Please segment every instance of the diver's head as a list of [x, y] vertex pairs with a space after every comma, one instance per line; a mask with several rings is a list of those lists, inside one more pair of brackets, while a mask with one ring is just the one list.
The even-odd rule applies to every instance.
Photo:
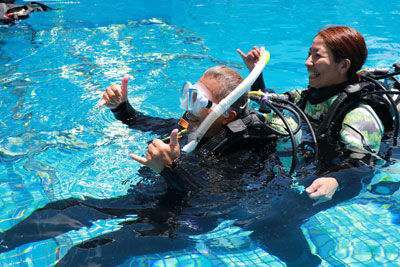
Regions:
[[339, 84], [348, 80], [355, 81], [357, 78], [357, 71], [361, 69], [366, 60], [368, 52], [366, 46], [364, 38], [357, 30], [344, 26], [335, 26], [331, 27], [325, 27], [317, 33], [310, 48], [308, 57], [305, 63], [309, 73], [309, 85], [313, 87], [318, 88]]
[[[213, 107], [232, 92], [243, 80], [243, 79], [237, 72], [226, 66], [221, 65], [208, 69], [203, 75], [197, 83], [193, 85], [187, 82], [183, 88], [181, 96], [181, 107], [188, 111], [186, 113], [186, 118], [189, 124], [188, 129], [189, 132], [194, 132], [211, 111]], [[232, 107], [218, 118], [215, 121], [210, 127], [204, 136], [209, 137], [213, 136], [221, 130], [223, 126], [236, 119], [239, 115], [238, 113], [247, 106], [248, 98], [248, 94], [246, 93], [230, 106]]]

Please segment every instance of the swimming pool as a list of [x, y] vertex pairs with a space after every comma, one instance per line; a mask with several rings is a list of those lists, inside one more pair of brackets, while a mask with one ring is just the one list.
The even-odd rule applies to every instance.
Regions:
[[[146, 151], [146, 141], [158, 137], [147, 133], [131, 130], [116, 120], [106, 108], [98, 108], [97, 103], [105, 87], [119, 80], [126, 73], [132, 75], [130, 83], [130, 101], [138, 109], [147, 114], [164, 118], [179, 117], [177, 92], [184, 81], [196, 81], [204, 70], [216, 64], [228, 64], [246, 77], [247, 73], [236, 51], [237, 47], [247, 52], [254, 45], [265, 45], [272, 55], [264, 73], [267, 86], [283, 91], [306, 86], [307, 76], [304, 61], [314, 33], [325, 24], [343, 24], [356, 28], [365, 36], [369, 51], [367, 67], [387, 67], [400, 60], [400, 52], [398, 24], [400, 3], [381, 2], [377, 7], [375, 1], [333, 1], [328, 4], [317, 1], [211, 1], [139, 1], [103, 1], [96, 3], [89, 1], [41, 1], [60, 10], [32, 14], [30, 18], [15, 25], [0, 27], [0, 93], [0, 178], [0, 232], [16, 229], [19, 223], [47, 204], [66, 199], [104, 199], [107, 205], [112, 205], [112, 199], [129, 195], [129, 190], [143, 179], [138, 173], [140, 165], [128, 158], [128, 153]], [[315, 215], [302, 225], [302, 230], [313, 253], [321, 257], [323, 266], [398, 266], [400, 261], [399, 190], [395, 187], [400, 183], [399, 147], [392, 149], [393, 164], [378, 171], [371, 183], [355, 198]], [[216, 210], [223, 215], [214, 228], [206, 233], [189, 236], [190, 246], [184, 249], [166, 249], [160, 245], [159, 252], [119, 260], [123, 266], [154, 265], [241, 266], [285, 266], [282, 262], [259, 247], [249, 237], [250, 233], [235, 225], [235, 218], [225, 219], [223, 210]], [[123, 225], [135, 221], [137, 214], [128, 212], [122, 217], [99, 218], [90, 214], [67, 214], [64, 218], [62, 211], [56, 221], [62, 222], [80, 215], [82, 220], [71, 221], [76, 229], [62, 231], [62, 225], [55, 236], [38, 240], [22, 231], [19, 240], [12, 249], [3, 243], [0, 258], [3, 266], [15, 265], [53, 266], [75, 246], [89, 252], [103, 243], [88, 242], [105, 235], [116, 236]], [[180, 223], [195, 232], [205, 226], [186, 218], [178, 218]], [[392, 192], [385, 187], [370, 190], [373, 186], [388, 182], [394, 185]], [[138, 243], [137, 247], [156, 244]]]

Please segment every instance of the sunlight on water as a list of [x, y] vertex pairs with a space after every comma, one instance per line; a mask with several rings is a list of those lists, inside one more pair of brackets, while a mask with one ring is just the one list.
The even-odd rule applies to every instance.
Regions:
[[[306, 86], [308, 77], [304, 62], [313, 37], [320, 27], [326, 24], [346, 24], [359, 30], [365, 37], [369, 51], [366, 67], [389, 67], [400, 60], [400, 52], [398, 24], [400, 3], [387, 1], [377, 4], [373, 1], [335, 1], [328, 3], [317, 1], [208, 1], [198, 2], [178, 0], [170, 1], [75, 1], [49, 0], [41, 2], [59, 9], [48, 12], [36, 12], [28, 19], [12, 25], [0, 25], [0, 193], [0, 266], [53, 266], [65, 256], [70, 249], [102, 235], [120, 230], [123, 224], [137, 219], [136, 214], [126, 213], [124, 217], [94, 220], [87, 218], [89, 224], [40, 241], [27, 242], [10, 250], [3, 241], [3, 232], [12, 229], [46, 204], [68, 199], [115, 199], [131, 194], [131, 190], [141, 183], [153, 183], [139, 173], [140, 165], [129, 158], [129, 153], [144, 154], [149, 141], [159, 136], [131, 129], [116, 120], [108, 108], [99, 108], [98, 103], [106, 87], [113, 83], [119, 83], [125, 74], [129, 74], [129, 102], [144, 114], [165, 118], [179, 118], [183, 112], [175, 107], [179, 105], [178, 92], [185, 81], [196, 82], [207, 68], [221, 64], [232, 67], [245, 77], [248, 73], [236, 51], [237, 47], [246, 52], [255, 45], [264, 46], [271, 52], [271, 59], [264, 73], [267, 86], [281, 92]], [[368, 186], [355, 198], [311, 217], [301, 228], [313, 252], [322, 258], [322, 266], [394, 266], [399, 262], [400, 224], [399, 164], [395, 163], [378, 171]], [[234, 225], [234, 221], [221, 219], [217, 227], [204, 234], [190, 236], [190, 248], [122, 259], [123, 266], [185, 264], [196, 266], [285, 266], [279, 259], [269, 254], [253, 242], [248, 231]], [[196, 233], [202, 226], [183, 217], [178, 223]], [[399, 148], [393, 148], [393, 156], [398, 163], [400, 155]], [[202, 207], [221, 208], [217, 200]], [[247, 204], [257, 206], [258, 200], [251, 198]], [[212, 210], [223, 218], [228, 212]], [[190, 207], [197, 213], [199, 207]]]

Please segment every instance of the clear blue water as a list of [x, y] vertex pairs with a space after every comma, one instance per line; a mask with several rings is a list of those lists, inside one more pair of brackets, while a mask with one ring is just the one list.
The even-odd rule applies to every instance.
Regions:
[[[8, 26], [0, 26], [0, 216], [0, 232], [10, 230], [37, 210], [49, 203], [69, 198], [88, 199], [109, 199], [123, 196], [142, 179], [138, 172], [140, 165], [127, 157], [130, 152], [144, 152], [148, 141], [158, 136], [129, 129], [115, 119], [106, 108], [101, 109], [96, 105], [105, 88], [128, 72], [131, 76], [129, 99], [136, 108], [147, 114], [164, 118], [179, 117], [177, 93], [183, 81], [196, 81], [207, 68], [219, 64], [228, 64], [246, 77], [247, 73], [235, 49], [249, 50], [255, 45], [265, 45], [271, 54], [271, 59], [263, 74], [268, 86], [282, 92], [294, 88], [303, 88], [308, 84], [304, 61], [313, 37], [319, 28], [327, 24], [343, 24], [356, 28], [364, 35], [369, 49], [368, 67], [386, 67], [400, 61], [399, 1], [332, 1], [328, 3], [321, 1], [159, 1], [55, 1], [41, 1], [59, 10], [32, 14], [30, 19]], [[321, 257], [323, 266], [398, 266], [400, 262], [399, 190], [379, 195], [371, 193], [370, 187], [383, 181], [400, 182], [399, 147], [393, 147], [393, 165], [378, 170], [371, 183], [355, 198], [317, 214], [303, 224], [302, 230], [313, 253]], [[282, 262], [253, 243], [248, 233], [229, 220], [221, 220], [216, 228], [208, 233], [191, 237], [192, 246], [183, 250], [171, 250], [122, 260], [126, 266], [148, 265], [231, 266], [286, 266]], [[0, 266], [53, 266], [73, 247], [108, 233], [117, 233], [123, 222], [135, 221], [135, 213], [119, 218], [100, 219], [48, 239], [23, 243], [17, 247], [0, 254]]]

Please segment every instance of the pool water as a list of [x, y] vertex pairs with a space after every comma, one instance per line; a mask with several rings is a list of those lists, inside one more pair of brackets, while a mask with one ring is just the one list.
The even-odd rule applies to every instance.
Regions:
[[[181, 114], [177, 94], [184, 81], [196, 81], [208, 67], [225, 63], [246, 77], [248, 73], [235, 49], [248, 51], [255, 45], [265, 45], [271, 54], [271, 59], [263, 73], [267, 86], [281, 92], [306, 86], [308, 78], [304, 62], [313, 37], [320, 27], [327, 24], [347, 25], [360, 31], [365, 37], [369, 51], [366, 67], [389, 67], [400, 60], [399, 1], [380, 2], [378, 6], [375, 1], [331, 1], [327, 3], [319, 1], [241, 1], [160, 1], [61, 1], [40, 1], [57, 9], [50, 12], [33, 13], [29, 19], [10, 25], [0, 27], [0, 232], [17, 229], [18, 225], [45, 205], [67, 199], [97, 199], [106, 201], [126, 196], [140, 183], [146, 183], [138, 172], [141, 165], [128, 158], [129, 153], [145, 153], [148, 141], [158, 137], [154, 134], [133, 130], [117, 121], [107, 108], [99, 108], [97, 104], [105, 88], [112, 83], [119, 82], [125, 73], [130, 74], [129, 99], [134, 107], [146, 114], [166, 118], [178, 118]], [[301, 228], [313, 253], [322, 259], [321, 266], [400, 266], [400, 260], [400, 148], [393, 146], [391, 164], [378, 169], [371, 182], [354, 198], [317, 214], [304, 223]], [[188, 237], [190, 246], [178, 250], [162, 248], [156, 253], [119, 259], [122, 266], [284, 266], [284, 263], [261, 248], [249, 237], [250, 233], [235, 225], [235, 218], [225, 219], [221, 216], [213, 230]], [[80, 214], [87, 221], [73, 230], [61, 231], [53, 237], [38, 240], [21, 232], [20, 241], [11, 249], [0, 239], [0, 266], [53, 266], [74, 247], [107, 234], [116, 236], [123, 225], [135, 221], [138, 214], [126, 212], [123, 217], [91, 218], [89, 214]], [[183, 218], [180, 222], [195, 230], [203, 227]], [[152, 244], [134, 244], [139, 247]]]

